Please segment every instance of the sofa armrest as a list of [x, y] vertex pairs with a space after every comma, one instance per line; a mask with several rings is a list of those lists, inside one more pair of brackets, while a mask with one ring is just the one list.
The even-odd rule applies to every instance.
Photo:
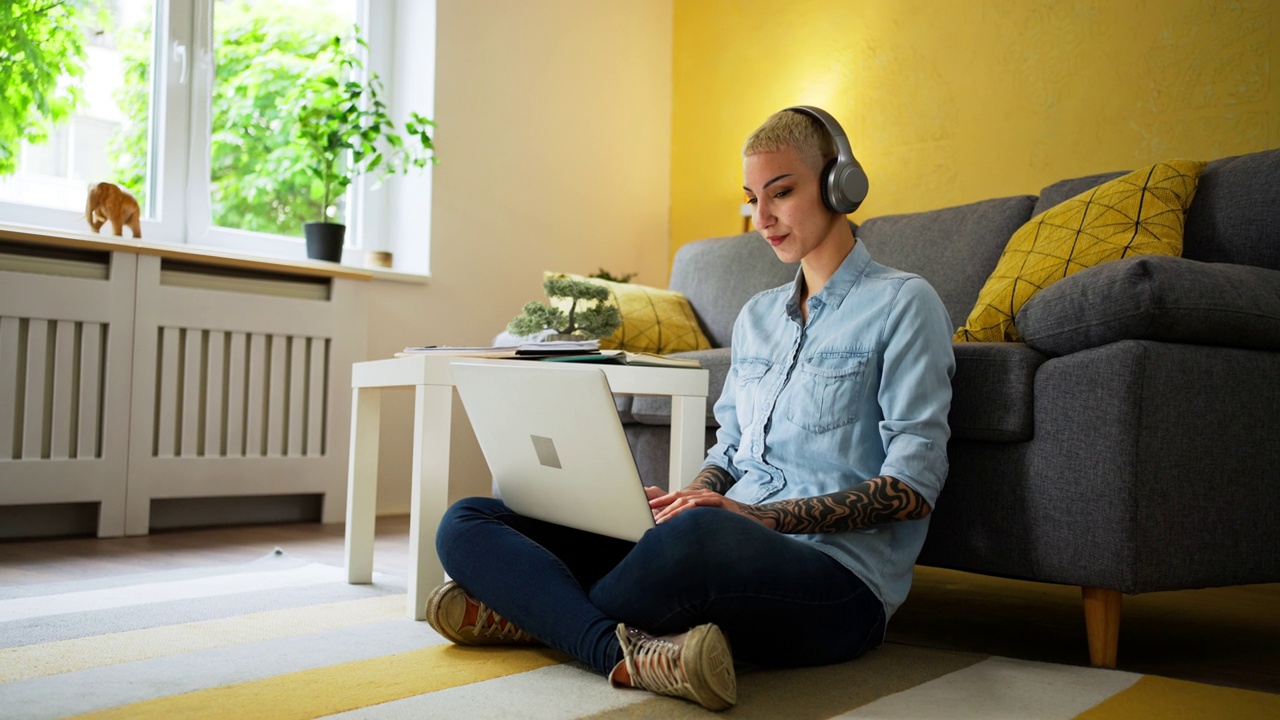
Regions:
[[1021, 343], [991, 343], [968, 342], [953, 344], [956, 365], [952, 383], [952, 399], [948, 422], [954, 439], [1011, 442], [1030, 440], [1033, 435], [1034, 405], [1033, 391], [1035, 375], [1045, 356]]
[[1017, 316], [1015, 326], [1027, 345], [1049, 356], [1056, 357], [1126, 339], [1151, 340], [1189, 344], [1269, 350], [1280, 350], [1280, 271], [1251, 266], [1200, 262], [1169, 256], [1139, 256], [1085, 269], [1050, 285], [1029, 299]]
[[1274, 409], [1280, 397], [1280, 353], [1209, 346], [1126, 340], [1043, 362], [1036, 374], [1035, 438], [1029, 443], [968, 442], [954, 437], [948, 448], [951, 472], [930, 518], [929, 534], [919, 559], [922, 564], [1045, 582], [1143, 592], [1280, 581], [1280, 522], [1280, 494], [1274, 490], [1280, 447], [1274, 440]]

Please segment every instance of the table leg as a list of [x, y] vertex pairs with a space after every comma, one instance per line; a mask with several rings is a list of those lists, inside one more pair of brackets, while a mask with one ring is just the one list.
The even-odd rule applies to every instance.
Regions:
[[410, 555], [408, 573], [408, 608], [410, 616], [416, 620], [425, 620], [425, 602], [430, 591], [444, 579], [444, 571], [435, 550], [435, 539], [440, 520], [448, 506], [453, 387], [448, 385], [418, 385], [415, 394], [414, 440], [410, 532]]
[[684, 487], [692, 481], [699, 471], [705, 458], [705, 428], [706, 396], [680, 396], [672, 396], [671, 439], [668, 490], [674, 490]]
[[365, 584], [372, 582], [373, 554], [375, 532], [381, 389], [377, 388], [353, 388], [345, 536], [345, 564], [348, 583]]

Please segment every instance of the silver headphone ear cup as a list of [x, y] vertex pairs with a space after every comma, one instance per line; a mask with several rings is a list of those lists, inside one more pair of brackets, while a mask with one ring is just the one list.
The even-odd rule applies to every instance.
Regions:
[[[831, 193], [836, 206], [835, 210], [844, 214], [850, 214], [858, 208], [865, 197], [868, 189], [868, 182], [864, 171], [857, 164], [846, 164], [833, 170], [833, 185], [835, 191]], [[834, 176], [838, 170], [839, 178]]]

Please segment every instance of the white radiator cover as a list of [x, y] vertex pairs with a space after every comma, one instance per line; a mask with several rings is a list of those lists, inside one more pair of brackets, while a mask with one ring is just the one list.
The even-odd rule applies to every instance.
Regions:
[[318, 278], [249, 269], [231, 270], [125, 252], [48, 252], [0, 244], [0, 505], [98, 502], [98, 536], [147, 534], [152, 499], [321, 494], [323, 522], [340, 522], [345, 515], [351, 364], [364, 358], [367, 281], [347, 278]]

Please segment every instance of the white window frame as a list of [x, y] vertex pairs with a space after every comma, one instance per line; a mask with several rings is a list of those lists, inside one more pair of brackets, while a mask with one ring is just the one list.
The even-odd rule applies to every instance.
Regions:
[[[145, 241], [205, 246], [241, 253], [283, 258], [304, 258], [303, 238], [216, 227], [212, 224], [209, 180], [212, 94], [214, 79], [212, 35], [214, 0], [156, 0], [153, 33], [150, 145], [152, 217], [142, 219], [142, 235]], [[345, 224], [348, 228], [344, 262], [359, 264], [362, 247], [379, 244], [365, 239], [385, 237], [386, 191], [369, 191], [361, 177], [348, 190]], [[395, 38], [395, 0], [357, 0], [357, 22], [373, 50], [365, 62], [368, 69], [381, 75], [389, 91], [393, 90], [390, 79], [394, 54], [390, 50]], [[82, 212], [0, 201], [0, 218], [33, 226], [88, 231]]]

